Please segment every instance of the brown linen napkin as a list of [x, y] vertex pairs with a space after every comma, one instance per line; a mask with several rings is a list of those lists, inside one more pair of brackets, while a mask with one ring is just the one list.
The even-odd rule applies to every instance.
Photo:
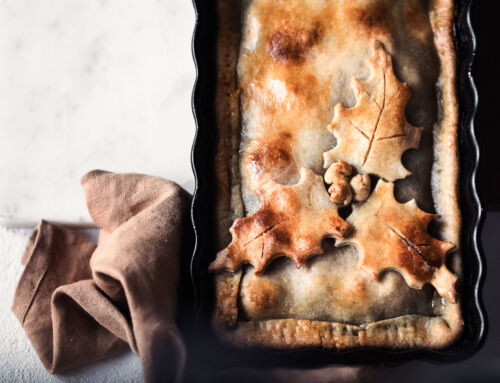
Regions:
[[98, 245], [90, 242], [70, 230], [42, 221], [32, 234], [22, 260], [25, 267], [14, 297], [13, 309], [45, 367], [51, 374], [106, 358], [129, 348], [141, 358], [145, 379], [149, 382], [162, 382], [179, 380], [185, 363], [185, 345], [175, 322], [179, 276], [179, 258], [184, 225], [188, 218], [189, 194], [172, 182], [153, 177], [134, 174], [115, 174], [102, 171], [93, 171], [82, 177], [82, 182], [90, 215], [101, 231]]
[[[115, 174], [102, 171], [92, 171], [81, 179], [91, 217], [100, 229], [99, 244], [94, 244], [73, 231], [42, 220], [32, 234], [22, 259], [25, 269], [15, 294], [13, 309], [47, 370], [52, 373], [91, 363], [130, 349], [140, 356], [146, 380], [150, 382], [180, 381], [186, 362], [186, 347], [175, 322], [177, 297], [181, 295], [184, 306], [184, 320], [178, 321], [189, 332], [190, 299], [189, 286], [179, 286], [179, 262], [189, 259], [191, 242], [187, 209], [190, 195], [172, 182], [148, 176], [133, 174]], [[210, 382], [325, 382], [363, 382], [371, 380], [378, 375], [379, 367], [330, 367], [306, 370], [277, 368], [273, 369], [219, 369], [208, 366], [193, 352], [184, 380]], [[191, 352], [197, 349], [196, 336], [188, 336], [191, 340]]]

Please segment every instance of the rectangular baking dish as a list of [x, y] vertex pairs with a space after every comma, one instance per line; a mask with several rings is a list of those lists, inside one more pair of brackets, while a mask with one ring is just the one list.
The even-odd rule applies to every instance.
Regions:
[[480, 244], [480, 234], [483, 216], [482, 205], [477, 192], [477, 173], [480, 156], [478, 143], [475, 134], [474, 120], [477, 108], [477, 92], [470, 72], [475, 52], [475, 37], [470, 21], [470, 11], [472, 0], [456, 0], [455, 33], [457, 53], [457, 85], [460, 108], [459, 139], [460, 163], [460, 204], [463, 220], [461, 239], [464, 271], [462, 286], [464, 330], [460, 339], [450, 347], [442, 350], [419, 350], [393, 351], [369, 348], [362, 348], [345, 351], [336, 351], [308, 348], [289, 351], [279, 351], [260, 348], [238, 349], [232, 348], [219, 342], [210, 329], [213, 304], [212, 280], [208, 274], [208, 266], [214, 256], [213, 233], [215, 176], [214, 167], [216, 118], [215, 114], [217, 25], [216, 0], [194, 0], [197, 19], [192, 48], [197, 71], [197, 79], [193, 92], [192, 107], [197, 126], [192, 152], [192, 163], [196, 183], [191, 212], [196, 241], [191, 263], [191, 275], [195, 296], [195, 327], [193, 349], [196, 358], [204, 361], [206, 365], [215, 368], [219, 366], [281, 366], [312, 367], [334, 363], [353, 364], [382, 362], [389, 363], [399, 363], [417, 359], [438, 362], [455, 362], [468, 358], [478, 351], [485, 339], [487, 327], [486, 314], [482, 305], [481, 292], [485, 270], [485, 265]]

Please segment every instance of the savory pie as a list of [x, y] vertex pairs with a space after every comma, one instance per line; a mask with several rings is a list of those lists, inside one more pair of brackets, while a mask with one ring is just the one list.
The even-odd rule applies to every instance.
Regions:
[[215, 232], [217, 251], [210, 266], [215, 288], [214, 328], [223, 340], [238, 346], [260, 346], [277, 348], [320, 347], [339, 350], [367, 346], [395, 349], [446, 347], [459, 337], [463, 326], [460, 304], [460, 216], [457, 185], [458, 167], [457, 138], [458, 110], [455, 87], [455, 54], [453, 38], [453, 0], [218, 0], [218, 54], [216, 188]]

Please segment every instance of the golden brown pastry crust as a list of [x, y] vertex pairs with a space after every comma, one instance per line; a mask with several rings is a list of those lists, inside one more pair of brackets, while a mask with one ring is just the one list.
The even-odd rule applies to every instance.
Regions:
[[340, 103], [335, 106], [334, 119], [328, 128], [335, 136], [338, 144], [332, 149], [323, 154], [326, 167], [339, 160], [344, 160], [356, 167], [360, 172], [377, 175], [390, 182], [405, 178], [411, 174], [401, 163], [402, 154], [410, 148], [418, 149], [423, 128], [415, 127], [408, 123], [404, 113], [407, 103], [411, 96], [408, 85], [399, 81], [394, 74], [391, 57], [379, 41], [374, 40], [373, 53], [368, 60], [371, 68], [371, 77], [364, 82], [354, 78], [352, 84], [357, 103], [353, 108], [346, 108]]
[[239, 92], [236, 81], [236, 67], [238, 59], [240, 19], [241, 6], [240, 2], [217, 1], [218, 21], [221, 32], [218, 37], [217, 56], [218, 61], [216, 99], [216, 118], [217, 122], [216, 139], [215, 171], [216, 181], [215, 193], [217, 197], [215, 204], [215, 230], [214, 234], [216, 246], [222, 249], [230, 240], [229, 229], [234, 220], [244, 214], [240, 193], [240, 179], [238, 167], [239, 156], [238, 152], [240, 129], [239, 98]]
[[270, 180], [257, 191], [261, 201], [261, 206], [255, 214], [235, 220], [230, 230], [233, 238], [232, 242], [224, 249], [219, 252], [216, 259], [210, 266], [210, 271], [218, 271], [227, 269], [233, 272], [245, 262], [250, 262], [254, 267], [254, 274], [261, 274], [270, 262], [278, 256], [288, 256], [299, 268], [310, 256], [322, 253], [321, 242], [326, 237], [343, 238], [351, 229], [350, 225], [338, 215], [338, 207], [330, 200], [323, 183], [322, 177], [316, 174], [311, 169], [301, 168], [301, 180], [295, 185], [282, 185]]
[[[226, 272], [215, 275], [216, 307], [213, 319], [214, 327], [221, 338], [237, 346], [263, 346], [277, 348], [322, 347], [339, 350], [367, 346], [396, 349], [419, 348], [442, 348], [456, 340], [462, 331], [463, 324], [460, 306], [460, 293], [455, 304], [433, 300], [433, 315], [407, 315], [355, 325], [323, 320], [287, 319], [268, 319], [254, 320], [242, 317], [238, 303], [244, 270], [233, 273]], [[453, 242], [459, 249], [460, 215], [458, 204], [458, 164], [457, 141], [458, 108], [455, 89], [455, 57], [453, 41], [453, 0], [431, 0], [428, 6], [433, 37], [420, 24], [425, 22], [418, 12], [412, 12], [412, 6], [406, 7], [403, 17], [418, 39], [433, 39], [441, 68], [438, 85], [440, 89], [439, 112], [433, 128], [432, 197], [436, 212], [440, 215], [439, 238]], [[219, 2], [219, 16], [222, 26], [230, 24], [232, 29], [221, 29], [220, 34], [224, 42], [219, 44], [219, 71], [225, 80], [220, 79], [217, 98], [219, 146], [216, 167], [218, 182], [218, 197], [217, 208], [219, 225], [216, 233], [220, 249], [229, 243], [228, 230], [234, 218], [244, 215], [244, 206], [236, 195], [241, 195], [239, 188], [241, 184], [234, 158], [239, 144], [240, 114], [237, 100], [239, 96], [235, 77], [235, 53], [234, 46], [240, 43], [234, 28], [239, 28], [239, 19], [234, 17], [234, 8], [230, 11], [227, 1]], [[300, 64], [311, 47], [315, 44], [318, 37], [306, 26], [299, 26], [271, 36], [269, 45], [270, 57], [279, 62]], [[276, 144], [260, 145], [267, 153], [259, 158], [259, 154], [251, 153], [250, 160], [265, 161], [259, 165], [263, 168], [279, 169], [281, 174], [292, 174], [298, 170], [291, 167], [287, 157], [293, 144], [286, 136], [276, 136]], [[387, 24], [378, 22], [384, 16], [386, 2], [381, 1], [382, 6], [354, 7], [350, 8], [347, 16], [356, 19], [368, 38], [376, 32], [383, 35], [389, 33]], [[248, 299], [259, 309], [264, 309], [275, 301], [278, 293], [270, 284], [255, 293], [250, 290]], [[461, 272], [460, 252], [456, 250], [452, 259], [452, 269], [460, 278]], [[301, 43], [296, 45], [296, 35]], [[402, 190], [400, 197], [406, 195]], [[416, 1], [409, 2], [418, 5]]]
[[378, 280], [379, 274], [385, 270], [393, 268], [402, 274], [408, 285], [417, 289], [422, 289], [425, 283], [429, 283], [433, 285], [438, 293], [452, 303], [456, 303], [456, 295], [455, 288], [456, 276], [449, 271], [444, 263], [445, 254], [454, 247], [454, 243], [441, 241], [432, 237], [427, 231], [428, 225], [436, 216], [420, 210], [414, 199], [402, 205], [396, 201], [393, 196], [394, 184], [379, 180], [369, 199], [364, 204], [354, 205], [352, 213], [347, 220], [356, 228], [354, 233], [348, 238], [337, 241], [336, 246], [341, 246], [347, 243], [354, 244], [359, 253], [359, 267], [367, 272], [373, 279]]

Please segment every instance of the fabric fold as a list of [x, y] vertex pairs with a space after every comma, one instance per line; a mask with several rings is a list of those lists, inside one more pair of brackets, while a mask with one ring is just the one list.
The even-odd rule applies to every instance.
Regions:
[[[314, 370], [264, 369], [219, 369], [206, 365], [196, 350], [201, 344], [191, 328], [192, 293], [188, 270], [194, 238], [188, 213], [190, 195], [176, 184], [158, 178], [135, 174], [116, 174], [98, 170], [87, 173], [81, 180], [91, 217], [99, 229], [99, 239], [96, 245], [77, 230], [71, 230], [42, 220], [32, 233], [22, 258], [25, 268], [15, 293], [13, 309], [46, 369], [51, 373], [57, 373], [105, 359], [130, 349], [140, 357], [146, 382], [202, 381], [207, 382], [261, 381], [286, 382], [290, 381], [347, 382], [367, 381], [366, 376], [377, 376], [378, 368], [332, 367]], [[190, 343], [191, 359], [186, 372], [186, 346], [177, 323]], [[179, 295], [183, 304], [177, 308]]]
[[25, 268], [14, 297], [13, 309], [45, 367], [51, 374], [106, 358], [130, 348], [141, 358], [145, 378], [147, 382], [179, 381], [185, 362], [185, 346], [176, 324], [177, 298], [183, 227], [188, 218], [189, 194], [173, 182], [138, 174], [116, 174], [97, 170], [84, 175], [82, 182], [90, 215], [100, 230], [99, 241], [96, 245], [74, 231], [43, 221], [34, 230], [22, 259]]

